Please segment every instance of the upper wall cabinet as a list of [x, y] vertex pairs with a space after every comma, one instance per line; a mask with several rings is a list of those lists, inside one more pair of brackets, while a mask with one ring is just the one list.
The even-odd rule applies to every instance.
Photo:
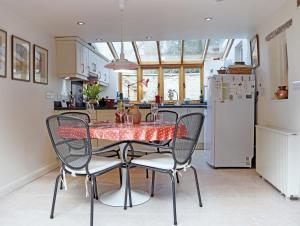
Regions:
[[109, 80], [105, 79], [104, 75], [108, 73], [104, 66], [108, 61], [89, 45], [80, 39], [75, 37], [64, 37], [60, 38], [56, 38], [56, 57], [57, 73], [59, 77], [64, 78], [68, 78], [81, 80], [98, 79], [103, 86], [108, 86]]

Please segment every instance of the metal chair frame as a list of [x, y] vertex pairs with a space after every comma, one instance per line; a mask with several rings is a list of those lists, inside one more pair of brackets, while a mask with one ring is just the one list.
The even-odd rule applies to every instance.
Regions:
[[[52, 204], [50, 218], [53, 219], [54, 217], [54, 212], [59, 179], [63, 180], [63, 170], [68, 174], [72, 174], [66, 168], [66, 166], [72, 170], [76, 170], [85, 169], [87, 174], [74, 174], [77, 176], [88, 176], [90, 180], [89, 179], [90, 189], [90, 226], [93, 226], [94, 201], [94, 199], [98, 199], [96, 177], [104, 174], [108, 172], [117, 168], [124, 167], [122, 163], [119, 164], [94, 173], [89, 173], [89, 163], [94, 153], [98, 154], [104, 152], [108, 149], [121, 144], [124, 142], [119, 142], [100, 148], [95, 151], [92, 151], [91, 141], [88, 123], [84, 120], [80, 118], [68, 116], [60, 115], [54, 115], [46, 118], [46, 124], [47, 128], [53, 148], [61, 163], [61, 169], [59, 174], [56, 178]], [[61, 157], [57, 148], [58, 143], [55, 143], [49, 123], [49, 121], [54, 118], [57, 118], [58, 122], [61, 119], [75, 120], [80, 121], [86, 130], [86, 139], [85, 143], [86, 143], [88, 159], [84, 165], [80, 167], [74, 167], [70, 165]], [[63, 141], [58, 144], [61, 144], [69, 141]]]
[[[174, 133], [173, 141], [169, 147], [162, 146], [158, 144], [156, 144], [145, 142], [135, 141], [131, 141], [130, 145], [130, 149], [132, 152], [132, 156], [134, 156], [134, 149], [132, 144], [141, 144], [149, 146], [155, 146], [158, 148], [172, 150], [172, 156], [174, 160], [174, 167], [170, 170], [161, 169], [138, 164], [131, 163], [131, 158], [127, 164], [130, 170], [131, 167], [141, 167], [152, 171], [152, 178], [151, 193], [152, 197], [154, 193], [155, 172], [165, 173], [169, 175], [171, 179], [172, 187], [173, 207], [173, 211], [174, 225], [177, 225], [176, 199], [175, 182], [175, 177], [174, 173], [185, 168], [178, 168], [177, 165], [188, 164], [193, 171], [195, 179], [199, 205], [201, 207], [203, 206], [201, 198], [200, 189], [199, 185], [197, 172], [195, 168], [190, 165], [192, 160], [192, 156], [196, 147], [198, 138], [199, 138], [203, 124], [205, 116], [201, 113], [191, 113], [186, 115], [181, 116], [177, 121]], [[185, 161], [178, 161], [175, 155], [175, 151], [176, 139], [179, 125], [182, 120], [187, 117], [193, 116], [194, 115], [198, 115], [201, 119], [200, 124], [195, 137], [192, 149], [190, 151], [189, 155]], [[170, 153], [169, 151], [161, 152], [162, 153]], [[129, 192], [131, 191], [130, 184], [129, 185]], [[130, 176], [128, 170], [128, 178]], [[125, 157], [124, 155], [124, 159], [126, 159]], [[128, 181], [130, 182], [130, 178]]]
[[[70, 111], [62, 113], [59, 115], [75, 117], [83, 119], [85, 117], [86, 119], [87, 117], [87, 123], [90, 123], [91, 121], [90, 115], [84, 112], [81, 112]], [[106, 152], [99, 154], [101, 155], [109, 153], [111, 153], [112, 154], [105, 156], [108, 157], [118, 157], [120, 160], [120, 155], [119, 151], [120, 151], [118, 147], [117, 149], [113, 150], [107, 150]], [[122, 177], [121, 168], [119, 170], [120, 186], [121, 186], [122, 181]], [[63, 185], [61, 182], [60, 188], [61, 190], [63, 189]], [[98, 149], [94, 149], [93, 152], [96, 152], [97, 150]], [[81, 117], [82, 115], [83, 117]]]

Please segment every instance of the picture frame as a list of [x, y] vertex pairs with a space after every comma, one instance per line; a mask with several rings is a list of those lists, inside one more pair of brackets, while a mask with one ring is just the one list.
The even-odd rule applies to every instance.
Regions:
[[0, 30], [0, 77], [7, 77], [7, 32], [1, 29]]
[[30, 73], [31, 51], [31, 46], [30, 42], [27, 41], [12, 34], [12, 38], [11, 45], [12, 46], [11, 51], [12, 51], [11, 58], [12, 59], [11, 64], [12, 72], [11, 70], [12, 79], [21, 81], [30, 82], [31, 78]]
[[251, 64], [253, 69], [254, 69], [260, 66], [260, 62], [259, 47], [259, 36], [257, 35], [255, 35], [250, 41], [251, 60]]
[[48, 50], [42, 47], [35, 44], [34, 43], [33, 50], [33, 82], [35, 83], [47, 85], [48, 83]]

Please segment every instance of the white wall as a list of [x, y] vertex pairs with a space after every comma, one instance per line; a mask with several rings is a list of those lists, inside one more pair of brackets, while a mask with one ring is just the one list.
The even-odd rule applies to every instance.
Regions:
[[[263, 84], [264, 91], [264, 95], [259, 97], [258, 108], [258, 124], [275, 126], [296, 131], [300, 131], [300, 89], [293, 89], [291, 82], [300, 80], [300, 65], [299, 61], [300, 57], [300, 8], [296, 8], [296, 1], [287, 1], [276, 14], [271, 17], [268, 21], [264, 21], [258, 30], [258, 32], [260, 39], [260, 49], [261, 65], [257, 71], [258, 82]], [[282, 101], [274, 101], [272, 95], [274, 91], [272, 86], [270, 64], [269, 59], [268, 42], [265, 41], [265, 38], [268, 34], [291, 18], [293, 19], [293, 26], [287, 30], [288, 55], [289, 63], [289, 99]]]
[[[51, 92], [58, 93], [61, 83], [55, 76], [55, 65], [54, 38], [42, 31], [42, 28], [35, 27], [32, 22], [28, 22], [1, 6], [0, 9], [0, 28], [8, 32], [8, 69], [7, 78], [0, 78], [0, 92], [1, 96], [0, 121], [0, 194], [4, 194], [43, 174], [56, 166], [56, 159], [54, 153], [51, 148], [45, 124], [45, 118], [53, 113], [53, 100], [48, 100], [44, 97], [46, 92]], [[49, 85], [33, 84], [31, 75], [31, 83], [11, 80], [11, 35], [14, 34], [31, 42], [32, 46], [35, 43], [49, 50]], [[32, 64], [31, 66], [31, 74], [32, 72]]]

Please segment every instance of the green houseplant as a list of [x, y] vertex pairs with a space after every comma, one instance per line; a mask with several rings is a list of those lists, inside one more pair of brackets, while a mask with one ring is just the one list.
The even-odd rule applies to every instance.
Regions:
[[99, 94], [101, 90], [100, 84], [96, 83], [98, 82], [95, 82], [87, 84], [86, 88], [84, 88], [83, 94], [86, 98], [86, 99], [89, 103], [90, 104], [97, 104], [97, 102], [99, 98]]

